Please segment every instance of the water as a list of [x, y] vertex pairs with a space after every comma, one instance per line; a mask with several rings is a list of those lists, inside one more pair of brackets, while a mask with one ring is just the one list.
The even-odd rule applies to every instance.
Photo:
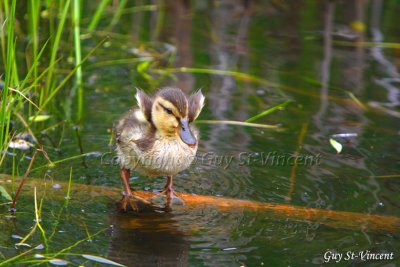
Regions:
[[[175, 179], [175, 189], [183, 192], [321, 209], [395, 216], [400, 216], [399, 188], [399, 75], [396, 49], [386, 49], [374, 44], [356, 45], [355, 41], [399, 43], [396, 15], [400, 8], [396, 1], [345, 2], [297, 1], [293, 3], [269, 2], [242, 5], [242, 1], [221, 1], [213, 4], [197, 1], [191, 8], [192, 12], [186, 12], [183, 4], [169, 4], [157, 39], [144, 31], [138, 31], [137, 24], [154, 31], [157, 12], [125, 14], [116, 30], [123, 35], [114, 37], [96, 53], [84, 70], [86, 107], [80, 130], [84, 152], [98, 152], [85, 160], [86, 168], [79, 159], [62, 163], [47, 173], [49, 179], [67, 182], [71, 166], [73, 170], [73, 182], [79, 184], [121, 187], [118, 175], [118, 167], [107, 164], [110, 155], [100, 156], [113, 151], [108, 145], [113, 121], [134, 105], [135, 85], [148, 90], [152, 87], [140, 76], [132, 64], [115, 64], [99, 67], [89, 65], [107, 60], [131, 57], [132, 48], [138, 48], [138, 41], [160, 41], [167, 44], [174, 43], [177, 50], [176, 66], [238, 71], [256, 76], [268, 82], [263, 83], [221, 75], [178, 73], [175, 79], [154, 75], [162, 85], [177, 86], [188, 92], [201, 88], [207, 100], [205, 108], [199, 119], [232, 120], [242, 121], [288, 99], [293, 100], [284, 110], [277, 111], [255, 122], [281, 125], [282, 130], [276, 130], [224, 125], [198, 124], [202, 134], [196, 163]], [[67, 209], [61, 209], [63, 204], [59, 197], [45, 198], [42, 215], [48, 234], [55, 231], [47, 252], [56, 252], [101, 230], [90, 242], [85, 241], [72, 248], [71, 252], [99, 255], [126, 265], [143, 266], [298, 266], [322, 265], [327, 250], [343, 253], [365, 251], [395, 253], [393, 260], [378, 261], [342, 260], [339, 265], [399, 266], [399, 233], [327, 226], [322, 221], [290, 219], [267, 212], [235, 208], [225, 211], [205, 206], [178, 208], [169, 213], [151, 212], [121, 214], [115, 211], [113, 199], [96, 193], [72, 192], [72, 199]], [[13, 234], [25, 236], [33, 224], [32, 192], [22, 195], [16, 223], [2, 217], [1, 253], [9, 257], [15, 254]], [[59, 153], [46, 142], [48, 152], [53, 160], [66, 158], [80, 153], [73, 127], [67, 126]], [[141, 176], [130, 183], [137, 189], [162, 189], [165, 178], [151, 179]], [[357, 136], [334, 139], [343, 145], [343, 150], [339, 155], [329, 143], [331, 135], [349, 133]], [[308, 163], [299, 162], [294, 168], [291, 154], [316, 160]], [[170, 45], [144, 45], [153, 54], [155, 49], [170, 52]], [[78, 256], [58, 256], [78, 264], [85, 260]], [[366, 28], [364, 32], [355, 31], [354, 21], [361, 21]], [[37, 232], [30, 242], [35, 244], [43, 242]], [[46, 170], [33, 171], [32, 177], [43, 177]], [[285, 164], [273, 162], [272, 156], [282, 156]], [[60, 136], [59, 129], [49, 133], [56, 141]], [[82, 43], [90, 50], [92, 39]], [[166, 62], [162, 61], [154, 69], [165, 66]], [[381, 178], [385, 175], [398, 175], [390, 178]], [[358, 104], [352, 94], [363, 104]]]

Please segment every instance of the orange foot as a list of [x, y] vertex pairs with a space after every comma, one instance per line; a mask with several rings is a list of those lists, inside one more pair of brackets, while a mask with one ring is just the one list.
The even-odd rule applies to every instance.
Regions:
[[175, 195], [175, 191], [172, 189], [166, 188], [168, 189], [165, 189], [161, 192], [150, 199], [150, 202], [156, 206], [165, 206], [166, 208], [170, 208], [172, 204], [173, 205], [183, 205], [185, 204], [183, 200], [176, 194]]
[[120, 202], [121, 206], [120, 207], [121, 211], [122, 211], [126, 212], [128, 207], [130, 207], [133, 211], [138, 212], [147, 206], [151, 205], [151, 203], [147, 200], [138, 196], [137, 197], [134, 193], [130, 193], [130, 194], [123, 196], [123, 197]]

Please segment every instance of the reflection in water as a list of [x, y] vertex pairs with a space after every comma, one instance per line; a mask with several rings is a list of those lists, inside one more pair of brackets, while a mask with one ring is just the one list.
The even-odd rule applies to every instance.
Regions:
[[[365, 48], [361, 43], [365, 41], [365, 31], [357, 31], [357, 41], [361, 44], [356, 45], [355, 49], [354, 56], [350, 56], [348, 62], [349, 68], [344, 70], [344, 75], [349, 78], [349, 85], [345, 87], [353, 88], [354, 93], [361, 94], [364, 90], [364, 85], [363, 76], [365, 68]], [[360, 0], [355, 0], [355, 21], [357, 21], [363, 25], [365, 25], [365, 21], [366, 1]], [[350, 17], [351, 20], [354, 20], [354, 18]]]
[[[222, 1], [219, 5], [206, 4], [205, 8], [210, 8], [212, 29], [215, 33], [210, 37], [210, 52], [213, 68], [224, 70], [238, 69], [244, 73], [248, 72], [249, 62], [247, 52], [247, 37], [252, 5], [250, 1]], [[177, 185], [185, 191], [199, 193], [207, 191], [214, 195], [225, 195], [242, 197], [253, 192], [252, 188], [245, 185], [250, 183], [249, 170], [246, 165], [239, 168], [235, 167], [224, 169], [220, 166], [209, 166], [206, 162], [199, 159], [194, 171], [187, 177], [182, 177], [181, 181], [177, 180]], [[247, 96], [251, 94], [251, 88], [249, 84], [245, 83], [238, 85], [234, 77], [228, 76], [214, 75], [212, 79], [212, 83], [208, 89], [206, 100], [206, 106], [211, 111], [213, 119], [242, 121], [249, 118]], [[236, 151], [248, 151], [248, 145], [251, 139], [246, 129], [236, 127], [233, 132], [231, 127], [221, 124], [216, 124], [209, 128], [207, 132], [202, 134], [198, 155], [213, 153], [220, 155], [231, 155], [240, 153]], [[176, 12], [174, 20], [175, 28], [180, 30], [178, 35], [177, 30], [173, 31], [178, 47], [178, 55], [177, 67], [189, 66], [193, 64], [190, 51], [191, 25], [187, 20], [191, 14], [185, 5], [181, 3], [175, 7]], [[193, 76], [189, 74], [180, 74], [177, 84], [188, 90], [193, 90]], [[240, 91], [240, 99], [234, 96]], [[235, 113], [229, 114], [235, 107]]]
[[[248, 33], [250, 25], [253, 5], [252, 1], [225, 0], [219, 5], [214, 8], [211, 13], [211, 18], [212, 28], [215, 33], [209, 48], [211, 56], [213, 60], [212, 64], [219, 70], [235, 70], [248, 74], [250, 65], [247, 44]], [[213, 118], [221, 120], [234, 120], [243, 121], [249, 118], [249, 112], [248, 98], [254, 92], [249, 82], [238, 83], [235, 77], [229, 76], [213, 76], [208, 99], [208, 104], [212, 113]], [[249, 145], [251, 138], [248, 132], [243, 127], [234, 127], [221, 124], [210, 127], [208, 136], [201, 146], [201, 150], [207, 152], [219, 150], [218, 154], [229, 155], [246, 151], [251, 151]], [[252, 178], [251, 170], [246, 166], [238, 166], [234, 165], [225, 170], [219, 167], [216, 174], [218, 179], [217, 182], [218, 194], [227, 194], [241, 198], [254, 193], [253, 188], [248, 184], [252, 184]], [[240, 93], [240, 98], [234, 96]]]
[[[324, 50], [321, 71], [320, 109], [313, 117], [318, 130], [313, 136], [322, 144], [326, 142], [333, 133], [357, 133], [357, 136], [362, 136], [364, 129], [368, 122], [363, 109], [353, 104], [349, 101], [343, 102], [344, 106], [338, 103], [330, 102], [328, 96], [335, 92], [330, 92], [330, 83], [332, 71], [332, 60], [336, 55], [333, 50], [332, 35], [336, 10], [335, 8], [336, 2], [328, 1], [324, 3], [326, 8], [324, 18], [324, 41], [323, 46]], [[349, 168], [353, 168], [359, 172], [365, 173], [365, 176], [371, 176], [374, 174], [367, 165], [365, 160], [367, 156], [364, 152], [359, 149], [360, 143], [359, 138], [339, 140], [346, 143], [346, 146], [351, 147], [348, 153], [358, 155], [358, 158], [353, 159], [346, 157], [333, 157], [327, 156], [327, 166], [319, 166], [310, 170], [311, 176], [317, 193], [317, 197], [313, 206], [319, 207], [334, 208], [334, 203], [331, 198], [335, 195], [334, 191], [331, 192], [332, 196], [327, 195], [326, 188], [326, 182], [320, 179], [326, 175], [331, 168], [330, 164], [340, 164]], [[363, 53], [361, 48], [356, 47], [351, 54], [341, 59], [347, 64], [348, 58], [355, 57], [357, 64], [355, 65], [357, 75], [353, 76], [353, 71], [344, 71], [343, 74], [346, 80], [353, 81], [355, 87], [354, 92], [361, 93], [361, 78], [363, 75]], [[371, 196], [376, 201], [364, 208], [369, 212], [375, 211], [380, 202], [379, 193], [381, 189], [379, 183], [374, 179], [368, 179], [365, 184], [357, 184], [360, 191]], [[359, 2], [356, 6], [354, 17], [362, 19], [363, 6]], [[315, 151], [322, 152], [321, 147], [314, 147]], [[358, 40], [363, 40], [363, 35], [359, 32]], [[343, 171], [342, 176], [347, 177]], [[319, 185], [323, 185], [322, 189]]]
[[[380, 25], [382, 9], [383, 1], [381, 0], [373, 0], [373, 7], [371, 17], [371, 31], [373, 42], [380, 43], [384, 41], [383, 35], [380, 29]], [[379, 62], [388, 74], [393, 77], [399, 77], [398, 71], [394, 65], [388, 60], [386, 58], [383, 53], [382, 47], [379, 45], [375, 45], [371, 50], [372, 55], [377, 62]]]
[[[313, 136], [317, 139], [321, 142], [328, 137], [330, 129], [326, 126], [326, 120], [329, 103], [328, 97], [329, 91], [330, 72], [332, 56], [332, 37], [333, 25], [335, 10], [335, 2], [331, 1], [325, 2], [324, 25], [324, 34], [323, 57], [321, 68], [321, 78], [320, 101], [320, 107], [317, 113], [313, 117], [315, 126], [319, 129]], [[321, 187], [323, 181], [319, 180], [320, 167], [310, 169], [310, 172], [314, 174], [309, 178], [313, 181], [316, 198], [306, 202], [308, 206], [332, 208], [332, 203], [325, 203], [326, 193]], [[308, 238], [310, 241], [314, 236]]]
[[[381, 65], [385, 72], [388, 77], [382, 78], [377, 78], [376, 83], [384, 88], [388, 91], [387, 97], [389, 102], [384, 104], [388, 107], [400, 107], [400, 91], [399, 87], [400, 81], [400, 76], [398, 72], [397, 67], [390, 61], [384, 55], [382, 47], [379, 44], [384, 41], [383, 35], [380, 26], [381, 17], [383, 1], [379, 0], [373, 0], [373, 6], [371, 20], [371, 32], [373, 40], [377, 45], [371, 48], [371, 53], [374, 59]], [[386, 112], [394, 116], [399, 117], [399, 113], [391, 112], [388, 109]], [[370, 102], [374, 106], [379, 107], [382, 103], [374, 102]]]
[[[251, 5], [245, 1], [243, 5], [241, 1], [222, 1], [220, 7], [214, 9], [212, 13], [212, 27], [215, 33], [218, 38], [213, 40], [210, 49], [213, 62], [217, 69], [222, 70], [229, 70], [236, 69], [244, 73], [248, 72], [248, 56], [243, 53], [247, 50], [245, 43], [250, 19]], [[209, 96], [209, 105], [211, 108], [213, 118], [223, 120], [244, 120], [248, 118], [248, 112], [247, 97], [249, 93], [249, 87], [244, 84], [243, 88], [239, 87], [234, 77], [228, 76], [215, 76], [213, 82]], [[212, 151], [215, 146], [220, 146], [227, 142], [222, 142], [226, 135], [225, 131], [229, 130], [229, 126], [225, 125], [213, 125], [208, 140], [204, 143], [206, 151]], [[234, 141], [238, 149], [246, 149], [250, 138], [244, 129], [238, 128], [235, 131]], [[240, 99], [235, 99], [234, 96], [240, 88], [242, 90]], [[228, 112], [232, 110], [236, 106], [235, 112], [228, 116]], [[236, 30], [232, 33], [231, 31], [232, 27]], [[235, 46], [230, 45], [235, 40]], [[230, 145], [228, 149], [233, 149]]]
[[[113, 225], [108, 253], [109, 258], [117, 262], [131, 266], [190, 266], [189, 259], [189, 248], [195, 259], [210, 266], [232, 266], [232, 264], [242, 264], [246, 258], [245, 253], [258, 249], [247, 245], [266, 229], [258, 229], [250, 234], [245, 232], [247, 228], [252, 228], [256, 220], [246, 218], [243, 208], [224, 213], [214, 208], [198, 207], [189, 210], [184, 206], [184, 212], [175, 211], [170, 213], [149, 212], [137, 214], [114, 214], [109, 221]], [[232, 231], [237, 233], [237, 237], [231, 237]]]
[[119, 262], [131, 266], [188, 266], [189, 242], [186, 233], [181, 230], [172, 213], [143, 212], [139, 214], [114, 214], [111, 218], [111, 224], [113, 225], [109, 250], [109, 258]]
[[[192, 22], [193, 18], [190, 1], [184, 0], [177, 1], [169, 1], [172, 2], [168, 6], [167, 10], [169, 18], [173, 18], [173, 28], [172, 37], [175, 43], [178, 53], [176, 62], [173, 64], [177, 67], [190, 67], [193, 65], [191, 44], [192, 30]], [[195, 80], [191, 73], [177, 73], [177, 81], [175, 85], [180, 88], [187, 93], [191, 93], [198, 88], [194, 88]], [[166, 32], [165, 35], [171, 34], [170, 32]]]

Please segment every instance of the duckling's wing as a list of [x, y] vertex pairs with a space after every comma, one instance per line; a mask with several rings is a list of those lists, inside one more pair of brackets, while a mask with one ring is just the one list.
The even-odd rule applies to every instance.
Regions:
[[154, 143], [155, 139], [155, 130], [151, 123], [148, 122], [140, 109], [136, 109], [129, 112], [123, 116], [116, 122], [115, 127], [116, 141], [119, 146], [129, 146], [142, 151], [145, 151], [150, 149]]
[[137, 88], [136, 98], [140, 109], [141, 110], [144, 117], [147, 121], [151, 122], [151, 111], [153, 103], [152, 99], [141, 90]]

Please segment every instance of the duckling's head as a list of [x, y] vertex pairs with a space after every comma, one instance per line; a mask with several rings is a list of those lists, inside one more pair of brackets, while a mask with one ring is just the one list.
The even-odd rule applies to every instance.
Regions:
[[147, 120], [151, 122], [154, 125], [161, 136], [172, 138], [176, 137], [181, 139], [185, 143], [190, 146], [194, 146], [198, 143], [190, 128], [190, 125], [199, 115], [204, 105], [204, 97], [200, 90], [189, 97], [177, 88], [168, 87], [162, 89], [155, 95], [154, 99], [151, 99], [145, 95], [142, 91], [138, 91], [137, 96], [138, 102], [141, 109]]

